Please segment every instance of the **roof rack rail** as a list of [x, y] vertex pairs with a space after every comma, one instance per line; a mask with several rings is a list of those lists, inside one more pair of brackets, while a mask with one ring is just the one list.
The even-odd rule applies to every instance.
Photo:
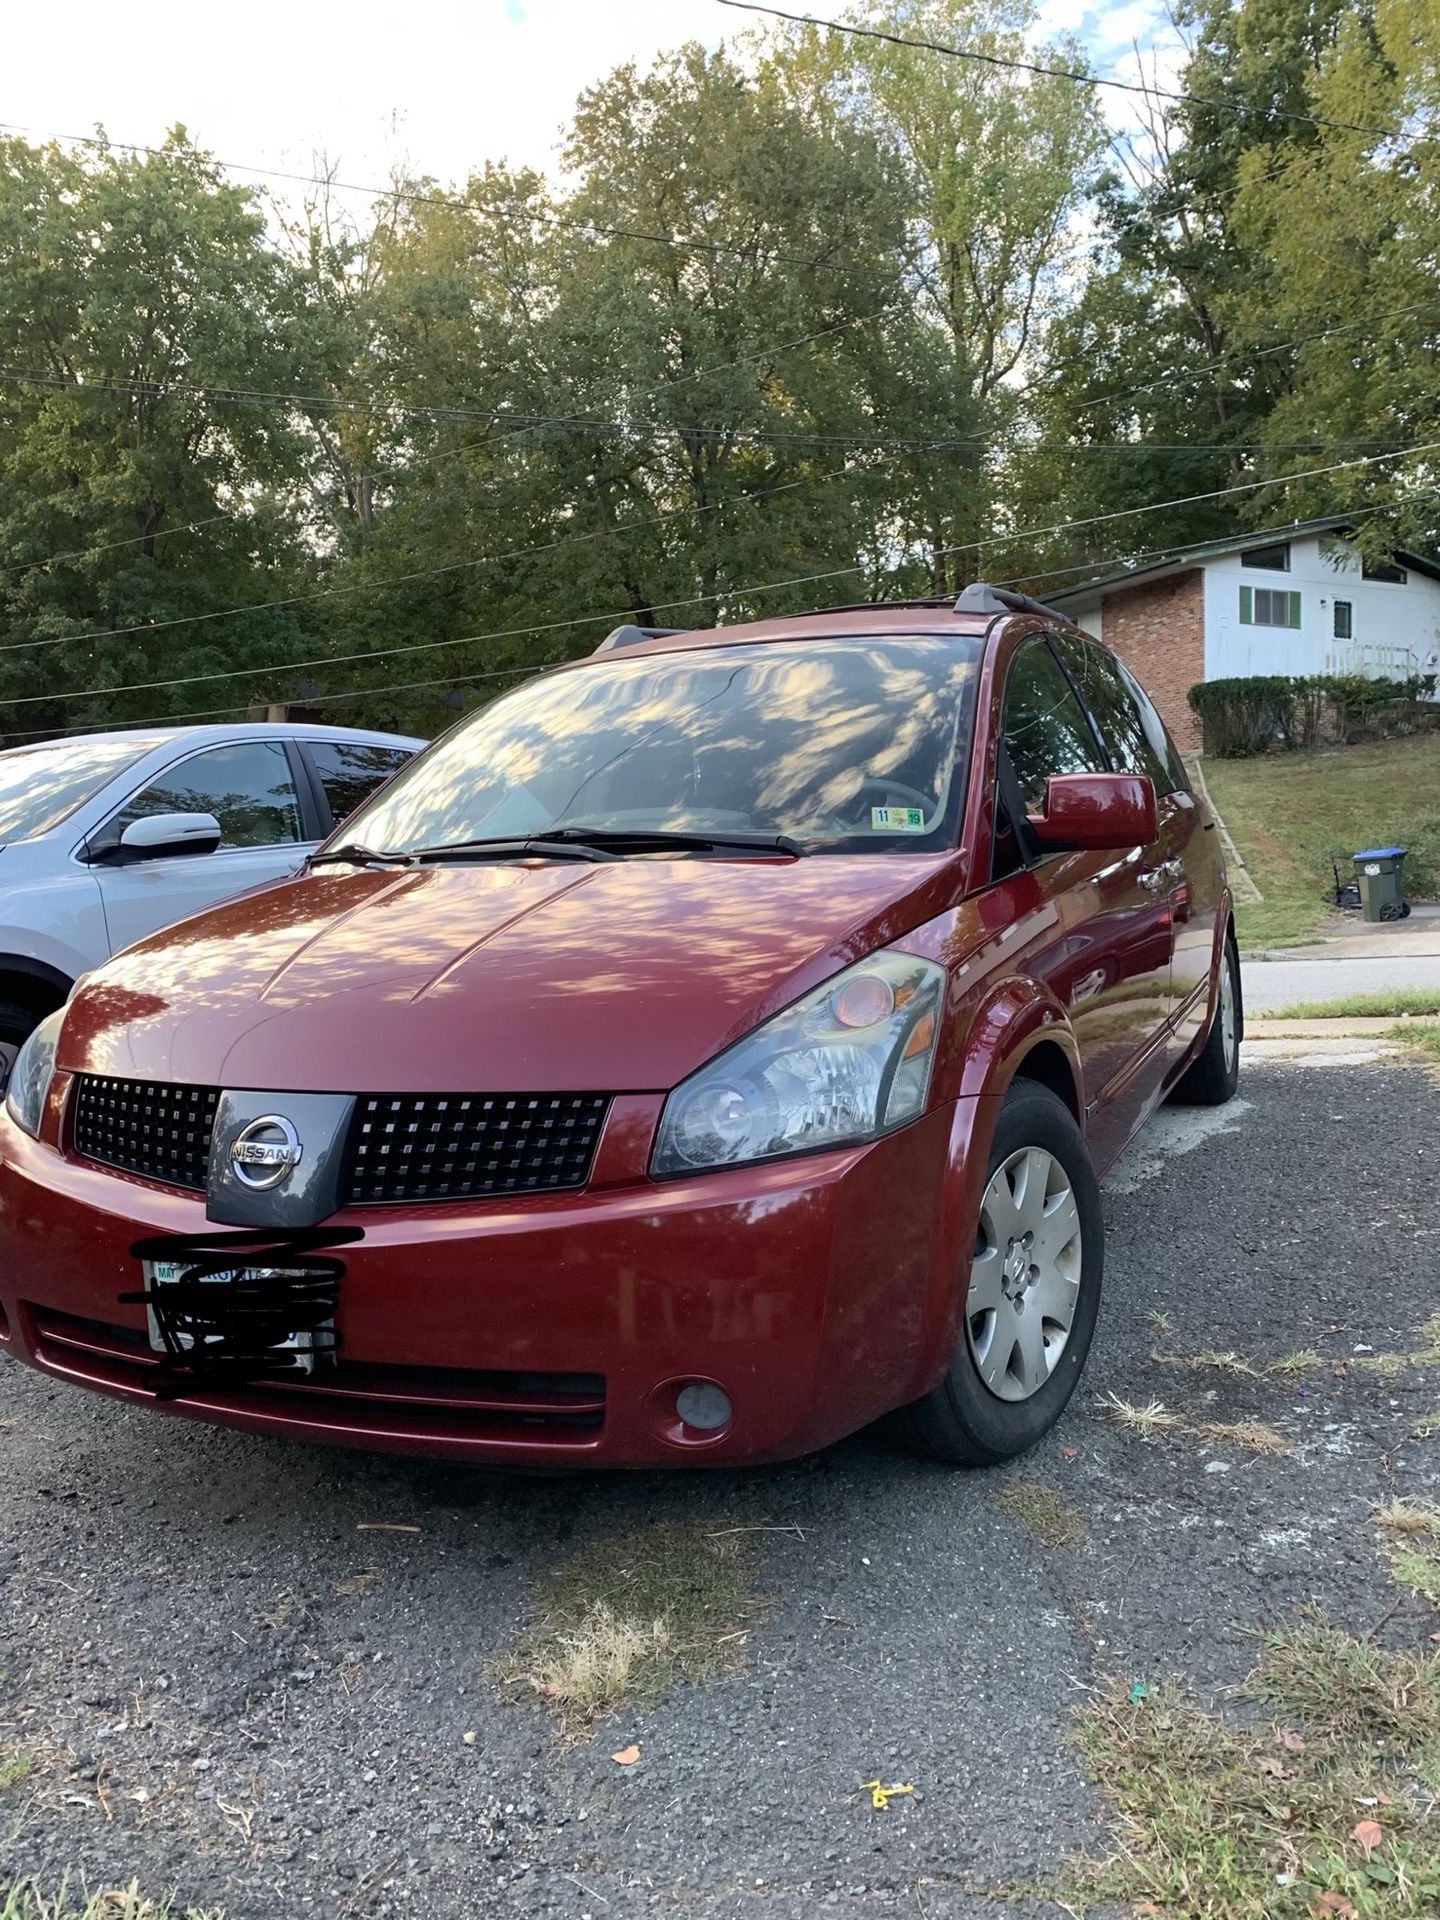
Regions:
[[981, 581], [968, 584], [953, 603], [955, 612], [994, 615], [1009, 612], [1027, 612], [1069, 622], [1067, 617], [1054, 608], [1031, 596]]
[[627, 623], [618, 626], [612, 630], [594, 651], [600, 653], [640, 644], [649, 640], [674, 636], [690, 631], [689, 629], [643, 626]]

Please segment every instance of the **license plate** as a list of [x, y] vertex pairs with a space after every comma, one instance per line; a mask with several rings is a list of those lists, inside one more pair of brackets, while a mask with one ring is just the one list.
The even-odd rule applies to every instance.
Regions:
[[[314, 1371], [316, 1355], [316, 1332], [308, 1330], [291, 1334], [271, 1344], [265, 1351], [283, 1359], [290, 1371], [307, 1375]], [[232, 1269], [202, 1277], [201, 1285], [224, 1288], [245, 1280], [286, 1279], [306, 1279], [306, 1273], [295, 1269], [262, 1267]], [[147, 1292], [180, 1282], [189, 1270], [185, 1262], [163, 1261], [144, 1261], [143, 1268]], [[169, 1349], [160, 1329], [153, 1306], [147, 1305], [147, 1320], [150, 1345], [155, 1351], [166, 1353]], [[177, 1330], [176, 1342], [185, 1351], [193, 1351], [197, 1344], [193, 1334]], [[199, 1344], [205, 1348], [221, 1348], [224, 1344], [222, 1336], [205, 1336]], [[319, 1330], [321, 1350], [329, 1350], [333, 1338], [329, 1326]]]

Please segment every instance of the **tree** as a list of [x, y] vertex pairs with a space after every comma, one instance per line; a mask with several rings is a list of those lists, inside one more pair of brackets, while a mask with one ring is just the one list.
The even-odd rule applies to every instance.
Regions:
[[0, 646], [0, 700], [0, 725], [13, 737], [39, 730], [241, 701], [249, 678], [208, 686], [209, 700], [187, 687], [121, 693], [126, 683], [179, 679], [252, 661], [259, 681], [265, 662], [293, 651], [301, 627], [287, 610], [195, 623], [230, 606], [288, 597], [312, 570], [297, 524], [294, 493], [310, 455], [302, 404], [276, 406], [249, 397], [257, 393], [305, 394], [313, 372], [303, 289], [264, 239], [264, 219], [249, 192], [226, 184], [179, 128], [157, 156], [131, 160], [102, 148], [87, 160], [13, 139], [0, 144], [0, 533]]

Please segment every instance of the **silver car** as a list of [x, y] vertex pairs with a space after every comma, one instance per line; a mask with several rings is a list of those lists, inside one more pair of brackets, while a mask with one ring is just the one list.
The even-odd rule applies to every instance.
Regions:
[[20, 1043], [44, 1015], [65, 1002], [75, 978], [146, 935], [249, 887], [280, 878], [424, 744], [419, 739], [318, 725], [260, 722], [95, 733], [0, 752], [0, 1090], [4, 1087]]

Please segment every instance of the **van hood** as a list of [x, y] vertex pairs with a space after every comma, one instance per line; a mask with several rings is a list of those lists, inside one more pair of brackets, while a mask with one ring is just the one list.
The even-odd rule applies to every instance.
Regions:
[[633, 860], [599, 863], [448, 864], [413, 869], [309, 872], [230, 902], [151, 937], [95, 972], [72, 1001], [57, 1055], [61, 1070], [241, 1089], [350, 1092], [663, 1091], [809, 987], [941, 911], [957, 897], [954, 854]]

